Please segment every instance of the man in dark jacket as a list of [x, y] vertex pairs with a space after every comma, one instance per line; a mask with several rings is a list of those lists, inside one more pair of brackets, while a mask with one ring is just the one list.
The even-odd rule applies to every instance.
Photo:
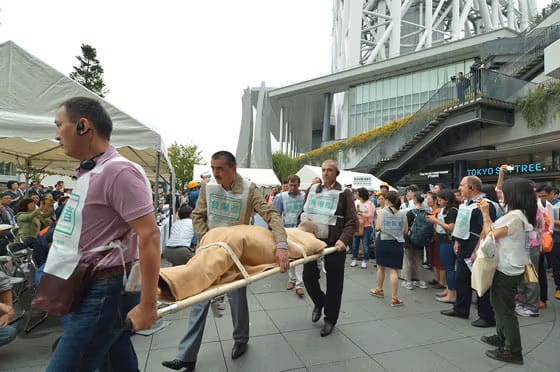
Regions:
[[305, 264], [303, 275], [304, 284], [314, 304], [312, 315], [312, 322], [318, 322], [324, 310], [324, 323], [320, 333], [322, 337], [329, 335], [333, 330], [339, 315], [343, 289], [344, 272], [346, 253], [346, 248], [352, 241], [356, 228], [357, 217], [352, 192], [348, 189], [344, 189], [336, 179], [340, 172], [336, 160], [326, 160], [322, 165], [323, 184], [312, 185], [307, 196], [302, 215], [301, 220], [311, 220], [317, 223], [318, 227], [317, 237], [326, 242], [328, 246], [335, 246], [339, 251], [324, 257], [324, 262], [327, 273], [327, 284], [326, 293], [322, 291], [319, 282], [320, 270], [316, 261]]

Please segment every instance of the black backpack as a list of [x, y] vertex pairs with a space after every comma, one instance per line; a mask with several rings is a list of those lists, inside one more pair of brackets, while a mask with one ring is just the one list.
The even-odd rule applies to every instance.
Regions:
[[424, 247], [428, 246], [434, 235], [435, 231], [433, 225], [433, 223], [427, 220], [427, 213], [424, 209], [419, 209], [411, 212], [416, 216], [410, 229], [409, 235], [410, 243], [415, 246], [420, 247]]

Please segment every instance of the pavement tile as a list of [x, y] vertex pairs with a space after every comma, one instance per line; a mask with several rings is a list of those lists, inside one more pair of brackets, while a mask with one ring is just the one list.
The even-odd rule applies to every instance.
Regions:
[[[173, 320], [171, 324], [160, 331], [156, 332], [153, 336], [151, 347], [153, 349], [159, 349], [173, 347], [177, 348], [180, 341], [186, 333], [187, 329], [188, 320], [184, 319], [180, 319], [176, 320]], [[214, 342], [219, 341], [219, 338], [214, 319], [210, 311], [206, 321], [202, 342]], [[223, 316], [224, 319], [229, 319], [231, 324], [231, 317], [227, 316]]]
[[455, 334], [453, 330], [440, 323], [422, 316], [418, 315], [417, 316], [403, 317], [383, 320], [384, 325], [408, 337], [412, 342], [423, 345], [424, 344], [429, 344], [454, 339], [461, 338], [464, 336]]
[[282, 309], [272, 310], [266, 311], [278, 329], [283, 332], [312, 329], [320, 327], [321, 322], [313, 323], [311, 321], [312, 306], [307, 307], [298, 307]]
[[453, 365], [458, 367], [467, 372], [471, 372], [489, 371], [494, 369], [503, 365], [503, 363], [496, 361], [485, 356], [486, 351], [493, 348], [480, 342], [473, 342], [472, 338], [465, 338], [463, 339], [443, 342], [426, 346], [430, 350]]
[[0, 347], [0, 371], [11, 371], [17, 368], [30, 368], [36, 371], [44, 370], [48, 364], [51, 354], [51, 345], [57, 337], [46, 337], [42, 339], [17, 338], [12, 343]]
[[300, 298], [289, 291], [284, 291], [282, 292], [268, 293], [256, 294], [255, 296], [259, 302], [262, 306], [264, 310], [271, 310], [288, 308], [299, 307], [308, 307], [312, 303], [308, 296], [303, 297], [305, 298]]
[[366, 356], [360, 348], [335, 328], [334, 332], [330, 335], [326, 337], [320, 337], [318, 329], [289, 332], [285, 333], [284, 335], [288, 342], [308, 368], [313, 365], [343, 361], [349, 359]]
[[[196, 366], [196, 371], [227, 372], [225, 361], [223, 357], [221, 346], [219, 342], [202, 343], [199, 353]], [[177, 351], [177, 347], [160, 349], [151, 350], [148, 356], [145, 372], [160, 372], [168, 370], [160, 364], [161, 362], [167, 360], [172, 360], [176, 357]]]
[[283, 276], [276, 276], [271, 278], [270, 278], [250, 284], [248, 287], [250, 293], [255, 294], [259, 294], [266, 293], [288, 291], [286, 290], [288, 278]]
[[418, 346], [418, 344], [412, 340], [405, 334], [389, 327], [384, 324], [385, 321], [371, 321], [367, 322], [357, 323], [339, 326], [340, 330], [344, 334], [368, 354], [371, 355]]
[[[265, 310], [263, 308], [253, 293], [247, 292], [247, 299], [249, 310], [250, 312], [257, 311], [261, 311]], [[231, 315], [231, 308], [228, 300], [226, 296], [225, 304], [226, 304], [224, 315]], [[209, 311], [212, 312], [212, 310]]]
[[462, 370], [451, 364], [425, 347], [416, 347], [408, 349], [380, 354], [373, 356], [374, 359], [388, 371], [397, 371], [402, 372], [409, 371], [413, 372], [460, 371]]
[[149, 350], [142, 351], [138, 351], [136, 348], [136, 352], [138, 361], [138, 366], [141, 372], [143, 372], [144, 371], [146, 367]]
[[520, 326], [520, 330], [522, 345], [524, 352], [525, 353], [529, 352], [540, 346], [545, 340], [545, 339], [550, 333], [554, 323], [550, 322], [546, 322], [544, 323], [534, 324], [521, 327]]
[[141, 351], [145, 351], [149, 350], [152, 343], [153, 335], [147, 336], [136, 334], [134, 334], [131, 338], [131, 340], [135, 349], [137, 353]]
[[249, 340], [247, 353], [236, 360], [232, 360], [230, 354], [233, 344], [233, 340], [222, 341], [222, 346], [224, 351], [228, 372], [237, 371], [280, 372], [304, 367], [304, 365], [282, 335], [278, 334], [253, 337]]
[[316, 365], [309, 368], [309, 372], [338, 372], [342, 371], [355, 372], [380, 372], [386, 370], [381, 365], [372, 359], [368, 357], [359, 358], [351, 359], [333, 363]]
[[[278, 329], [272, 321], [267, 313], [263, 311], [257, 311], [255, 312], [251, 312], [249, 317], [250, 321], [250, 337], [280, 333]], [[216, 326], [218, 331], [219, 339], [223, 341], [232, 339], [233, 327], [231, 316], [223, 316], [225, 317], [215, 319]]]
[[373, 320], [377, 318], [374, 313], [369, 311], [364, 308], [364, 304], [361, 302], [358, 303], [354, 302], [347, 302], [343, 302], [337, 323], [338, 325], [354, 323]]

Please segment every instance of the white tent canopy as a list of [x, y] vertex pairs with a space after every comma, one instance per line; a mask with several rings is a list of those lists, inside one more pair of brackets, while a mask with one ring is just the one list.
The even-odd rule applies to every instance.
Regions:
[[[347, 185], [351, 185], [355, 188], [361, 187], [372, 188], [375, 190], [380, 190], [380, 185], [385, 182], [370, 174], [350, 171], [342, 170], [337, 178], [337, 181], [344, 186]], [[308, 165], [304, 165], [296, 174], [301, 178], [301, 188], [305, 189], [309, 187], [313, 178], [317, 177], [322, 178], [322, 172], [321, 167]], [[396, 189], [390, 186], [391, 191]]]
[[62, 175], [73, 175], [78, 163], [64, 154], [62, 149], [54, 139], [55, 133], [54, 116], [59, 104], [72, 97], [83, 96], [98, 99], [108, 112], [113, 122], [112, 144], [117, 147], [121, 155], [143, 166], [150, 178], [154, 179], [159, 167], [160, 175], [168, 181], [173, 177], [173, 170], [167, 158], [167, 153], [161, 137], [157, 132], [141, 123], [66, 76], [30, 54], [11, 41], [0, 44], [0, 161], [16, 162], [21, 168], [30, 167], [44, 169]]
[[[272, 169], [243, 168], [237, 168], [237, 172], [242, 176], [248, 179], [260, 187], [266, 187], [277, 186], [281, 184], [281, 183]], [[202, 174], [207, 174], [212, 175], [210, 165], [205, 165], [195, 164], [193, 168], [193, 179], [200, 181]]]

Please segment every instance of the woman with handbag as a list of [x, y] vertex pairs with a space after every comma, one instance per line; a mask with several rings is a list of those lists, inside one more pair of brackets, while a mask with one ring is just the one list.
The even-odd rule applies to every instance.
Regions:
[[521, 178], [511, 178], [504, 182], [503, 189], [504, 201], [507, 210], [506, 214], [492, 223], [490, 216], [490, 210], [488, 200], [480, 199], [478, 203], [483, 215], [483, 236], [494, 239], [497, 244], [485, 244], [481, 241], [480, 248], [487, 257], [497, 256], [497, 268], [493, 278], [490, 296], [495, 313], [497, 334], [490, 336], [482, 336], [481, 341], [498, 348], [485, 352], [488, 357], [501, 361], [518, 364], [523, 364], [523, 359], [519, 325], [515, 312], [514, 295], [524, 276], [526, 266], [530, 264], [529, 254], [526, 248], [526, 234], [536, 226], [537, 202], [531, 181]]
[[402, 269], [404, 250], [404, 234], [408, 229], [406, 214], [406, 210], [400, 210], [400, 200], [396, 191], [389, 191], [385, 197], [385, 208], [378, 213], [376, 221], [376, 229], [379, 233], [376, 240], [377, 280], [377, 287], [370, 290], [370, 294], [375, 297], [384, 298], [384, 293], [383, 286], [385, 278], [385, 267], [389, 268], [390, 272], [391, 296], [391, 306], [403, 306], [403, 301], [398, 296], [398, 270]]
[[359, 188], [357, 191], [358, 197], [355, 201], [358, 220], [357, 230], [353, 239], [352, 250], [352, 261], [350, 265], [352, 267], [357, 266], [357, 262], [359, 250], [360, 242], [363, 242], [364, 254], [361, 266], [362, 269], [366, 269], [368, 260], [370, 256], [370, 241], [373, 230], [373, 219], [375, 208], [373, 204], [369, 199], [369, 192], [364, 188]]
[[437, 216], [430, 216], [429, 220], [435, 224], [439, 251], [440, 256], [445, 268], [446, 282], [446, 290], [436, 294], [437, 301], [445, 303], [454, 303], [456, 299], [456, 273], [455, 269], [456, 255], [453, 250], [453, 242], [451, 234], [453, 231], [458, 211], [455, 196], [452, 190], [446, 189], [442, 189], [437, 196], [438, 202], [441, 208]]

